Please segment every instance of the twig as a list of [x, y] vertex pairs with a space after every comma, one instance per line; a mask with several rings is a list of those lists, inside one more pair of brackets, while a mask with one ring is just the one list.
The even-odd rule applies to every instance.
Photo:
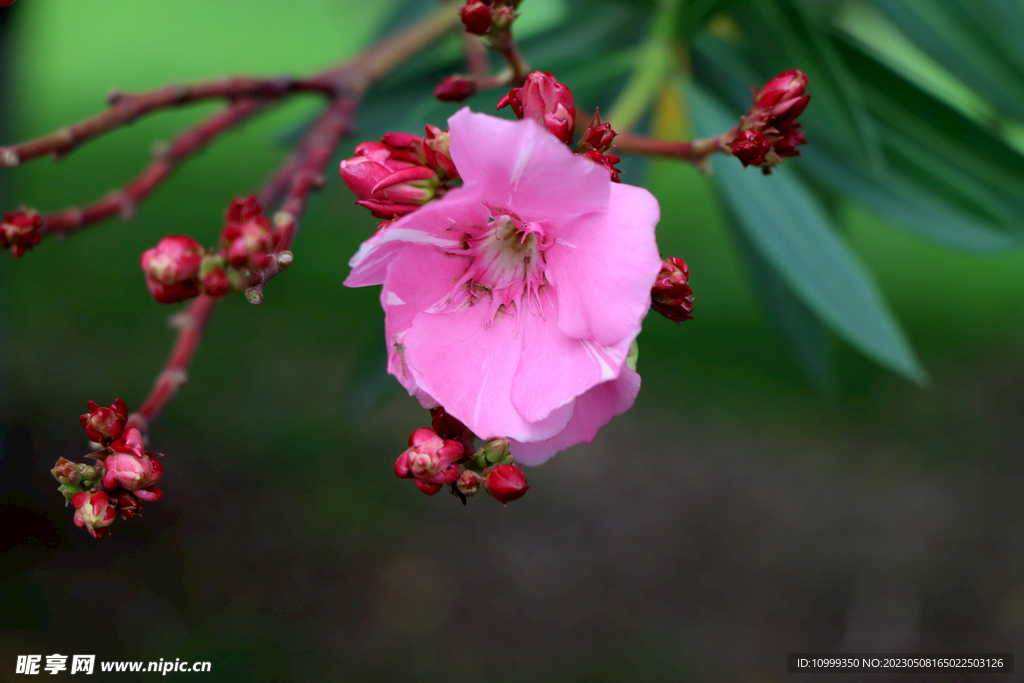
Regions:
[[82, 144], [119, 127], [127, 125], [144, 116], [164, 109], [191, 104], [210, 99], [225, 98], [235, 100], [244, 98], [277, 99], [292, 93], [305, 92], [332, 93], [332, 84], [318, 79], [294, 79], [283, 77], [274, 79], [232, 78], [187, 85], [174, 85], [139, 94], [115, 92], [107, 97], [112, 108], [102, 114], [39, 138], [8, 147], [0, 147], [0, 166], [12, 167], [48, 154], [65, 156]]
[[139, 411], [129, 416], [128, 426], [137, 428], [144, 433], [181, 386], [187, 379], [187, 373], [211, 315], [220, 299], [202, 295], [191, 303], [188, 308], [172, 317], [172, 325], [178, 328], [179, 333], [167, 364], [158, 376], [153, 388]]
[[43, 236], [57, 233], [68, 234], [118, 214], [126, 221], [132, 217], [138, 204], [170, 176], [180, 162], [201, 149], [225, 131], [245, 121], [261, 109], [261, 103], [251, 99], [237, 101], [200, 124], [179, 136], [170, 145], [157, 153], [157, 158], [146, 169], [127, 185], [113, 192], [103, 199], [84, 207], [75, 207], [43, 215], [39, 233]]

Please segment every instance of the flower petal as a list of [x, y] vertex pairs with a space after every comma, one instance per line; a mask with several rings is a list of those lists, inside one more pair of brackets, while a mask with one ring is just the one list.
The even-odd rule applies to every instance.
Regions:
[[567, 405], [554, 411], [545, 420], [530, 423], [516, 411], [510, 399], [512, 380], [521, 357], [522, 335], [516, 336], [516, 321], [513, 315], [494, 316], [486, 302], [480, 302], [452, 313], [422, 313], [416, 316], [406, 338], [406, 363], [418, 385], [481, 438], [509, 437], [524, 440], [549, 439], [566, 427], [572, 415], [572, 405]]
[[613, 183], [608, 211], [584, 216], [575, 221], [558, 225], [555, 244], [544, 254], [547, 262], [546, 277], [559, 295], [558, 326], [566, 335], [578, 339], [592, 339], [603, 346], [611, 346], [636, 333], [651, 304], [651, 289], [660, 270], [661, 261], [654, 234], [661, 213], [657, 201], [646, 189]]
[[624, 367], [619, 377], [615, 380], [598, 385], [576, 399], [573, 417], [564, 431], [552, 438], [544, 441], [530, 442], [512, 441], [511, 446], [512, 455], [517, 462], [527, 465], [540, 465], [559, 451], [580, 443], [590, 443], [595, 437], [598, 431], [614, 417], [627, 411], [632, 407], [640, 388], [640, 374]]
[[481, 196], [478, 191], [465, 188], [457, 188], [450, 191], [442, 198], [429, 203], [381, 230], [364, 242], [349, 262], [352, 269], [344, 284], [350, 287], [357, 287], [382, 284], [386, 276], [388, 265], [405, 244], [421, 244], [454, 251], [462, 249], [462, 235], [449, 229], [454, 225], [471, 225], [486, 224], [489, 213], [481, 203]]
[[466, 270], [468, 259], [446, 253], [434, 247], [416, 244], [407, 244], [390, 264], [380, 299], [386, 315], [386, 341], [388, 348], [388, 369], [412, 395], [418, 395], [416, 383], [405, 362], [405, 336], [411, 328], [416, 315], [437, 305], [442, 305], [452, 292], [453, 287]]
[[610, 181], [606, 170], [569, 150], [567, 146], [531, 119], [512, 121], [473, 112], [465, 107], [449, 119], [451, 135], [451, 157], [467, 186], [481, 187], [486, 201], [497, 207], [511, 210], [526, 220], [540, 222], [578, 214], [602, 210], [608, 205]]
[[624, 365], [631, 343], [640, 329], [614, 347], [603, 347], [589, 340], [571, 339], [560, 330], [557, 323], [558, 300], [555, 291], [549, 288], [542, 298], [545, 310], [540, 314], [526, 313], [522, 322], [523, 344], [522, 357], [513, 379], [511, 396], [513, 405], [523, 418], [532, 423], [545, 418], [554, 410], [567, 404], [597, 385], [617, 378]]

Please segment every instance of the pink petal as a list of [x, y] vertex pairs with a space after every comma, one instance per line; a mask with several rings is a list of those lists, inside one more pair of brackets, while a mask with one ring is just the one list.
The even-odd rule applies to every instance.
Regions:
[[386, 276], [388, 264], [406, 244], [430, 245], [444, 250], [459, 251], [462, 247], [462, 234], [448, 229], [454, 224], [468, 225], [485, 224], [489, 215], [487, 209], [482, 206], [480, 193], [466, 188], [458, 188], [448, 192], [444, 197], [429, 203], [378, 232], [362, 244], [359, 250], [348, 263], [352, 269], [344, 284], [350, 287], [357, 287], [382, 284]]
[[387, 277], [381, 292], [381, 303], [386, 315], [386, 338], [389, 360], [388, 369], [411, 394], [416, 394], [417, 386], [411, 372], [407, 369], [404, 353], [397, 348], [400, 344], [404, 346], [405, 338], [417, 314], [443, 304], [452, 292], [453, 285], [464, 273], [468, 263], [467, 259], [444, 253], [431, 246], [408, 244], [389, 265]]
[[564, 431], [552, 438], [544, 441], [530, 442], [512, 441], [511, 448], [513, 457], [516, 461], [526, 465], [540, 465], [559, 451], [580, 443], [590, 443], [595, 437], [598, 431], [614, 417], [624, 413], [632, 407], [640, 388], [640, 374], [624, 367], [618, 379], [598, 385], [576, 399], [573, 417]]
[[661, 260], [655, 239], [655, 228], [661, 215], [657, 201], [647, 190], [629, 185], [611, 183], [611, 199], [607, 212], [588, 215], [559, 225], [555, 244], [545, 254], [547, 264], [546, 277], [559, 296], [558, 326], [568, 337], [592, 340], [609, 347], [635, 335], [651, 304], [651, 289], [660, 270]]
[[570, 151], [567, 146], [531, 119], [511, 121], [483, 114], [475, 114], [465, 107], [449, 119], [451, 138], [451, 157], [467, 186], [481, 187], [485, 201], [494, 206], [511, 210], [527, 220], [539, 222], [577, 214], [603, 210], [608, 204], [610, 181], [606, 171]]
[[532, 423], [524, 419], [513, 406], [510, 397], [513, 377], [520, 360], [522, 336], [515, 336], [516, 321], [513, 315], [499, 315], [496, 319], [485, 301], [452, 313], [424, 313], [417, 315], [407, 336], [406, 361], [418, 385], [481, 438], [509, 437], [524, 440], [541, 440], [551, 438], [565, 427], [572, 415], [572, 405], [567, 405], [554, 411], [544, 420]]
[[589, 340], [572, 339], [564, 334], [557, 325], [558, 305], [557, 292], [549, 289], [544, 299], [543, 315], [526, 314], [522, 320], [523, 340], [522, 357], [513, 379], [511, 396], [513, 405], [522, 417], [529, 422], [536, 422], [545, 418], [554, 410], [567, 404], [597, 385], [617, 378], [624, 365], [634, 334], [613, 347], [603, 347]]

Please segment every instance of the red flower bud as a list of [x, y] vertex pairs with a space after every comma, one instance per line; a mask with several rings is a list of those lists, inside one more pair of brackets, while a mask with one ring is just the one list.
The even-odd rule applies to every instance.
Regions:
[[490, 6], [481, 0], [468, 0], [467, 4], [460, 10], [462, 21], [468, 33], [479, 35], [485, 35], [490, 31], [492, 23], [492, 11]]
[[438, 172], [438, 174], [449, 179], [460, 179], [459, 173], [450, 157], [450, 133], [428, 124], [426, 128], [426, 136], [424, 140], [428, 164]]
[[80, 422], [86, 430], [86, 434], [90, 441], [105, 445], [122, 436], [128, 415], [126, 404], [122, 399], [117, 399], [107, 408], [102, 408], [92, 401], [87, 401], [87, 408], [89, 412], [80, 416]]
[[614, 165], [622, 161], [619, 156], [611, 154], [604, 154], [597, 150], [593, 150], [584, 154], [585, 157], [603, 166], [609, 171], [612, 182], [621, 183], [619, 176], [620, 172]]
[[771, 151], [771, 145], [764, 135], [759, 130], [749, 129], [740, 132], [731, 146], [732, 154], [742, 161], [744, 167], [751, 165], [760, 166], [766, 162], [765, 156]]
[[779, 124], [778, 129], [778, 139], [773, 142], [772, 148], [780, 157], [790, 157], [799, 156], [800, 154], [796, 147], [807, 143], [803, 133], [799, 129], [802, 125], [796, 121]]
[[[437, 172], [428, 166], [427, 156], [436, 157], [427, 147], [423, 138], [407, 134], [389, 133], [382, 138], [383, 142], [369, 142], [360, 144], [355, 150], [356, 156], [341, 162], [340, 171], [343, 181], [359, 198], [358, 203], [371, 209], [376, 217], [391, 218], [410, 213], [423, 204], [435, 198], [440, 191], [440, 179]], [[386, 141], [396, 142], [400, 147]]]
[[525, 475], [517, 465], [511, 464], [505, 464], [489, 468], [485, 473], [484, 487], [496, 499], [503, 503], [507, 503], [522, 497], [529, 488]]
[[409, 440], [410, 447], [396, 460], [395, 469], [396, 475], [401, 478], [414, 478], [420, 490], [431, 495], [437, 492], [443, 485], [455, 483], [459, 479], [460, 469], [456, 463], [463, 457], [463, 445], [456, 441], [443, 439], [431, 429], [422, 428], [414, 431]]
[[102, 480], [103, 488], [109, 491], [119, 487], [129, 491], [136, 491], [150, 486], [160, 479], [163, 473], [163, 468], [157, 458], [160, 454], [144, 452], [141, 435], [137, 429], [129, 428], [122, 439], [117, 440], [110, 445], [111, 454], [106, 457], [103, 463], [105, 470]]
[[142, 505], [138, 498], [128, 491], [121, 491], [113, 497], [113, 502], [116, 507], [118, 513], [122, 519], [134, 517], [141, 514]]
[[85, 527], [94, 538], [100, 538], [105, 535], [109, 526], [116, 519], [116, 508], [111, 504], [110, 497], [102, 491], [92, 490], [79, 493], [73, 497], [72, 504], [76, 509], [74, 517], [74, 522], [77, 527]]
[[559, 139], [567, 143], [571, 142], [574, 134], [576, 111], [572, 94], [569, 88], [559, 82], [549, 73], [538, 72], [530, 73], [522, 87], [513, 89], [497, 103], [497, 110], [510, 105], [518, 118], [530, 118], [538, 122]]
[[456, 483], [458, 489], [464, 496], [472, 496], [476, 494], [484, 480], [482, 475], [466, 468], [462, 473]]
[[805, 96], [808, 80], [805, 74], [794, 69], [783, 72], [771, 80], [759, 91], [755, 92], [753, 110], [769, 110], [772, 121], [794, 120], [806, 107], [810, 96]]
[[477, 89], [477, 84], [475, 80], [462, 76], [454, 75], [446, 78], [437, 85], [434, 92], [435, 97], [440, 101], [453, 102], [460, 102], [465, 99], [476, 93]]
[[23, 211], [5, 213], [3, 221], [0, 225], [0, 240], [4, 249], [9, 248], [15, 258], [20, 258], [28, 250], [40, 242], [41, 237], [38, 231], [42, 224], [41, 217], [37, 214]]
[[687, 264], [681, 259], [674, 256], [663, 261], [662, 268], [652, 290], [652, 308], [670, 320], [679, 323], [692, 319], [693, 304], [692, 299], [693, 290], [688, 284], [689, 273]]
[[605, 122], [599, 125], [588, 128], [585, 132], [581, 141], [581, 144], [598, 151], [604, 152], [612, 145], [613, 141], [617, 134], [612, 128], [610, 123]]
[[198, 242], [186, 236], [180, 235], [173, 235], [161, 239], [156, 246], [144, 252], [140, 260], [141, 266], [145, 273], [147, 286], [156, 300], [161, 303], [173, 303], [198, 296], [200, 292], [199, 270], [205, 250]]
[[221, 297], [225, 295], [230, 291], [231, 285], [230, 281], [224, 270], [219, 267], [214, 267], [202, 278], [202, 287], [205, 294], [212, 297]]
[[446, 412], [443, 407], [439, 407], [430, 410], [432, 418], [432, 427], [437, 434], [444, 439], [460, 440], [465, 430], [465, 426], [458, 420]]

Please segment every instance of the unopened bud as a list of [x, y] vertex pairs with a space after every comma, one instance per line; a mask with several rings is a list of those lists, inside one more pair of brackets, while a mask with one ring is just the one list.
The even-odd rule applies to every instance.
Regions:
[[0, 224], [0, 247], [10, 249], [14, 257], [20, 258], [23, 254], [41, 241], [39, 230], [42, 226], [42, 220], [38, 213], [23, 211], [5, 213], [3, 220]]
[[462, 76], [455, 75], [447, 77], [436, 86], [434, 93], [437, 100], [449, 102], [460, 102], [476, 93], [478, 87], [475, 80]]
[[459, 491], [466, 496], [472, 496], [477, 493], [484, 480], [482, 475], [466, 468], [461, 474], [456, 484]]
[[739, 132], [731, 147], [732, 154], [742, 161], [744, 167], [751, 165], [760, 166], [765, 163], [767, 154], [771, 151], [771, 145], [763, 134], [759, 130], [750, 129]]
[[514, 88], [497, 103], [497, 110], [510, 105], [518, 118], [530, 118], [538, 122], [559, 139], [569, 144], [574, 136], [576, 112], [573, 95], [568, 87], [560, 83], [549, 73], [536, 71], [530, 74], [522, 87]]
[[663, 260], [662, 268], [652, 289], [652, 308], [656, 311], [670, 320], [679, 323], [692, 319], [693, 305], [692, 297], [693, 291], [688, 284], [689, 273], [687, 263], [676, 256]]
[[460, 12], [462, 21], [465, 26], [467, 32], [476, 35], [485, 35], [490, 31], [492, 23], [492, 11], [491, 7], [480, 0], [469, 0], [466, 5], [461, 8]]
[[146, 277], [146, 284], [154, 298], [161, 303], [173, 303], [198, 296], [200, 292], [199, 272], [205, 251], [201, 244], [186, 236], [180, 235], [173, 235], [161, 239], [156, 246], [143, 253], [140, 263]]
[[503, 503], [507, 503], [522, 497], [529, 488], [525, 475], [517, 465], [511, 464], [501, 464], [489, 469], [485, 474], [484, 486], [491, 496]]
[[92, 401], [87, 401], [87, 408], [89, 412], [80, 416], [80, 422], [86, 430], [87, 438], [92, 442], [105, 445], [121, 437], [125, 427], [128, 415], [127, 407], [124, 401], [118, 398], [107, 408], [102, 408]]
[[114, 496], [113, 501], [119, 515], [123, 519], [131, 518], [140, 515], [142, 507], [141, 502], [137, 497], [130, 492], [126, 491], [122, 491]]
[[486, 461], [488, 465], [498, 463], [503, 464], [507, 464], [511, 462], [510, 447], [510, 443], [508, 439], [500, 438], [489, 440], [481, 449], [481, 454]]

